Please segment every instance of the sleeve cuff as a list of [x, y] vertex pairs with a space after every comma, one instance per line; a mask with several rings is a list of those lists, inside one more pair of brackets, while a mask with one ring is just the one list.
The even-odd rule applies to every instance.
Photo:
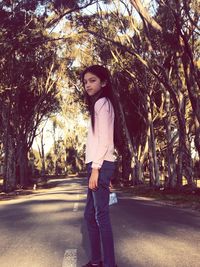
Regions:
[[93, 162], [91, 167], [93, 168], [100, 169], [102, 165], [102, 164], [97, 163]]

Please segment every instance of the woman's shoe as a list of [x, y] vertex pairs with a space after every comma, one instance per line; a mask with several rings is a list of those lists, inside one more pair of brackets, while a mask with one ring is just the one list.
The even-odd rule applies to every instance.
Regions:
[[98, 265], [94, 264], [93, 264], [90, 262], [89, 262], [85, 265], [81, 266], [84, 267], [103, 267], [103, 265], [102, 260]]

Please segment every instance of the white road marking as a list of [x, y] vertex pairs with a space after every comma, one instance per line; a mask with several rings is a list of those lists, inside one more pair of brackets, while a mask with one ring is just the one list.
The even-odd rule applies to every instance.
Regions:
[[62, 267], [77, 267], [77, 249], [67, 249], [65, 252], [62, 264]]
[[[79, 202], [75, 202], [74, 205], [73, 210], [74, 212], [78, 211]], [[79, 196], [80, 197], [78, 193], [77, 195], [77, 200], [79, 200]]]
[[74, 203], [73, 211], [76, 212], [74, 211], [78, 211], [78, 203]]

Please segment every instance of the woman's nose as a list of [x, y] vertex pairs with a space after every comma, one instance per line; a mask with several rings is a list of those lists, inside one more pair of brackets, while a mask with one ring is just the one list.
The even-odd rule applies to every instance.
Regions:
[[89, 83], [88, 85], [87, 83], [85, 86], [86, 89], [89, 89], [90, 87]]

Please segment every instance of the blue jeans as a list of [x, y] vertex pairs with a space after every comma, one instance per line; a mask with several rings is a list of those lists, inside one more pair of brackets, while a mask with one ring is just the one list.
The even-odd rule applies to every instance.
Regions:
[[[89, 235], [89, 239], [91, 248], [91, 263], [99, 263], [101, 260], [101, 240], [102, 242], [104, 257], [104, 267], [115, 267], [114, 245], [113, 236], [110, 220], [109, 213], [109, 188], [110, 180], [114, 172], [115, 167], [115, 163], [110, 161], [104, 161], [100, 170], [99, 169], [98, 190], [94, 191], [88, 188], [87, 199], [84, 216], [86, 220]], [[87, 164], [88, 180], [91, 174], [92, 168], [91, 169], [92, 162]]]

